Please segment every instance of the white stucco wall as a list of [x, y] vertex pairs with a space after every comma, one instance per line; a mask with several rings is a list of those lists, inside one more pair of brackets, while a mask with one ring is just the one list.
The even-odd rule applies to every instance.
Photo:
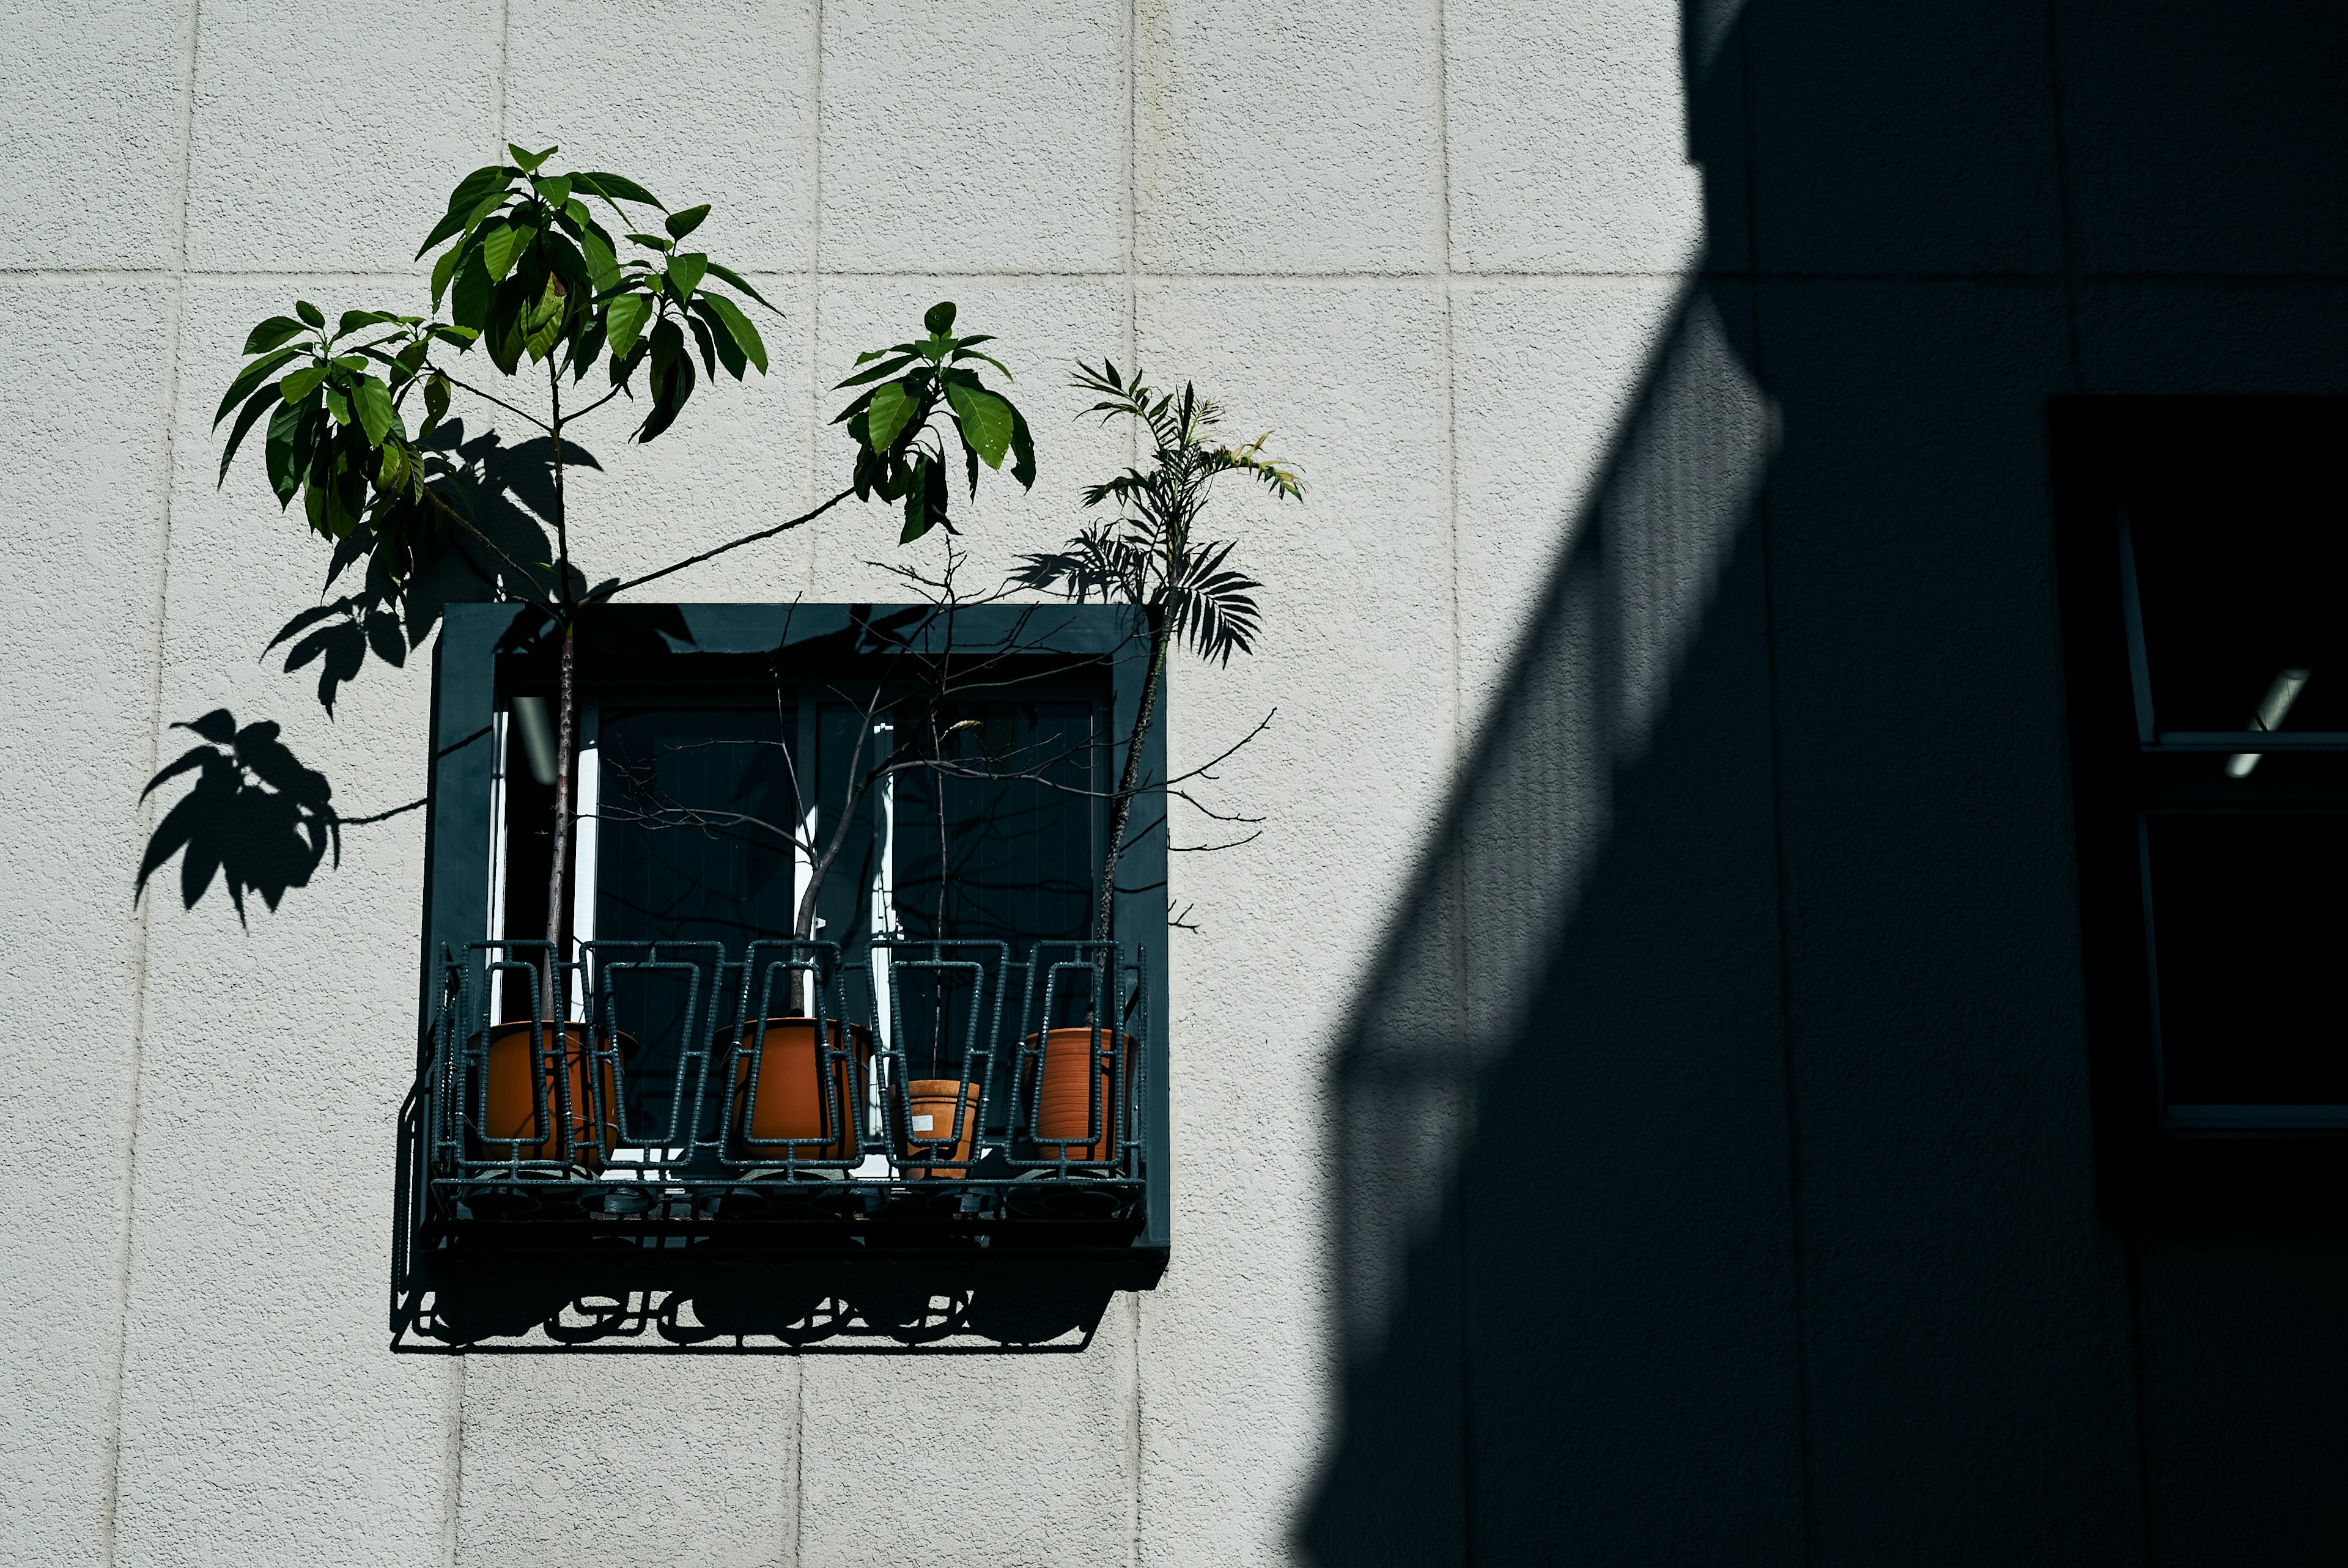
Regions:
[[[1660, 0], [1613, 6], [1539, 43], [1550, 64], [1501, 92], [1490, 67], [1526, 47], [1504, 8], [1315, 5], [669, 5], [648, 9], [456, 0], [359, 7], [212, 4], [196, 7], [18, 5], [6, 17], [0, 287], [25, 343], [0, 401], [37, 460], [8, 463], [6, 570], [6, 769], [38, 784], [17, 830], [1, 968], [12, 1004], [55, 995], [73, 1025], [7, 1009], [3, 1105], [42, 1153], [10, 1163], [0, 1262], [26, 1313], [0, 1379], [0, 1443], [15, 1472], [0, 1553], [6, 1562], [476, 1563], [510, 1554], [819, 1564], [972, 1548], [1000, 1563], [1281, 1561], [1329, 1430], [1334, 1382], [1327, 1220], [1305, 1177], [1326, 1135], [1325, 1051], [1471, 722], [1475, 671], [1506, 653], [1505, 616], [1460, 628], [1461, 511], [1518, 505], [1457, 481], [1456, 416], [1542, 330], [1557, 411], [1530, 477], [1539, 512], [1554, 518], [1585, 484], [1700, 240], [1698, 183], [1682, 156], [1675, 7]], [[610, 476], [579, 487], [582, 552], [621, 572], [810, 501], [842, 466], [829, 384], [942, 296], [1002, 339], [1045, 448], [1035, 496], [983, 501], [967, 528], [983, 565], [1066, 532], [1075, 485], [1124, 457], [1123, 439], [1075, 422], [1067, 362], [1105, 354], [1200, 382], [1306, 469], [1311, 506], [1279, 517], [1235, 492], [1224, 503], [1272, 604], [1263, 653], [1224, 676], [1182, 671], [1174, 745], [1192, 755], [1276, 704], [1279, 726], [1231, 771], [1236, 795], [1280, 803], [1262, 845], [1176, 872], [1207, 929], [1178, 951], [1178, 1018], [1212, 984], [1243, 1004], [1250, 1075], [1185, 1058], [1175, 1082], [1179, 1260], [1158, 1291], [1117, 1301], [1081, 1358], [395, 1358], [383, 1330], [389, 1120], [404, 1091], [422, 817], [349, 830], [341, 862], [241, 927], [219, 891], [182, 910], [171, 868], [135, 910], [129, 894], [144, 834], [174, 794], [138, 789], [193, 738], [165, 727], [216, 707], [269, 721], [356, 815], [421, 794], [429, 656], [353, 681], [332, 720], [263, 643], [321, 589], [324, 552], [271, 504], [255, 462], [216, 492], [211, 413], [247, 324], [291, 301], [414, 309], [423, 285], [407, 258], [452, 181], [511, 138], [635, 174], [675, 203], [716, 202], [705, 239], [783, 308], [766, 382], [705, 389], [678, 435], [647, 450], [600, 444]], [[680, 600], [868, 597], [894, 533], [877, 509], [675, 580]], [[1472, 564], [1482, 593], [1528, 593], [1561, 541], [1544, 529]], [[870, 1419], [952, 1389], [957, 1412], [939, 1440], [910, 1445]], [[304, 1085], [329, 1061], [345, 1081], [325, 1105]], [[1556, 179], [1593, 200], [1529, 200]]]
[[[1903, 549], [1993, 518], [1982, 596], [2014, 610], [1985, 642], [1950, 611], [1941, 651], [2001, 670], [2000, 705], [2036, 757], [2012, 820], [1953, 828], [1916, 855], [2060, 859], [2064, 825], [2035, 412], [2052, 392], [2325, 389], [2340, 354], [2309, 346], [2302, 323], [2338, 315], [2338, 255], [2142, 222], [2111, 104], [2137, 88], [2076, 75], [2065, 166], [2042, 9], [1925, 37], [1736, 30], [1738, 6], [1671, 1], [14, 3], [0, 10], [0, 771], [14, 806], [0, 871], [0, 1563], [1280, 1563], [1293, 1559], [1340, 1449], [1349, 1369], [1375, 1378], [1416, 1331], [1476, 1107], [1440, 1085], [1384, 1108], [1377, 1063], [1470, 1083], [1540, 1025], [1545, 939], [1574, 919], [1617, 823], [1645, 830], [1617, 785], [1645, 764], [1699, 637], [1718, 722], [1699, 769], [1751, 810], [1672, 897], [1728, 941], [1720, 1016], [1810, 1007], [1805, 1050], [1851, 987], [1779, 960], [1780, 917], [1824, 951], [1867, 946], [1835, 919], [1839, 756], [1854, 743], [1833, 685], [1869, 651], [1819, 631], [1852, 604], [1947, 581], [1956, 548], [1846, 579], [1806, 558], [1802, 519], [1889, 521]], [[1179, 671], [1171, 744], [1179, 763], [1278, 715], [1225, 788], [1271, 816], [1259, 844], [1177, 863], [1204, 929], [1174, 948], [1175, 1253], [1073, 1356], [392, 1355], [386, 1346], [392, 1122], [407, 1087], [424, 822], [419, 813], [352, 830], [310, 885], [239, 922], [218, 889], [182, 908], [173, 868], [134, 907], [138, 857], [171, 791], [141, 800], [145, 780], [191, 741], [170, 725], [221, 707], [263, 721], [359, 815], [402, 804], [425, 784], [429, 654], [369, 663], [329, 716], [263, 644], [319, 596], [324, 549], [268, 497], [255, 452], [216, 490], [211, 412], [246, 329], [299, 295], [332, 309], [417, 307], [425, 274], [407, 260], [449, 186], [510, 138], [716, 207], [706, 242], [781, 306], [772, 375], [703, 388], [676, 434], [648, 449], [594, 443], [608, 470], [574, 488], [574, 528], [596, 570], [627, 573], [803, 507], [845, 470], [829, 422], [852, 355], [955, 298], [964, 323], [1000, 334], [1044, 450], [1033, 495], [997, 483], [964, 525], [982, 568], [1064, 535], [1080, 483], [1124, 459], [1123, 442], [1076, 419], [1066, 363], [1080, 354], [1197, 379], [1251, 433], [1273, 428], [1313, 487], [1305, 509], [1230, 493], [1218, 505], [1267, 589], [1266, 632], [1231, 671]], [[2127, 1436], [2118, 1253], [2093, 1227], [2082, 1072], [2061, 1050], [2013, 1114], [2056, 1150], [2057, 1216], [2019, 1244], [1970, 1212], [1936, 1232], [1916, 1317], [1882, 1327], [1870, 1240], [1836, 1180], [1787, 1186], [1783, 1105], [1814, 1082], [1816, 1146], [1866, 1187], [1880, 1110], [1828, 1049], [1806, 1080], [1760, 1027], [1704, 1091], [1752, 1114], [1692, 1157], [1705, 1188], [1748, 1204], [1666, 1245], [1591, 1240], [1589, 1297], [1627, 1291], [1636, 1331], [1578, 1317], [1577, 1365], [1709, 1367], [1688, 1324], [1725, 1328], [1702, 1402], [1757, 1409], [1754, 1431], [1720, 1440], [1736, 1504], [1663, 1484], [1607, 1492], [1652, 1541], [1718, 1537], [1723, 1561], [1790, 1560], [1811, 1507], [1868, 1535], [1871, 1450], [1805, 1457], [1798, 1423], [1910, 1390], [1912, 1347], [2028, 1320], [1982, 1428]], [[889, 596], [869, 562], [896, 549], [878, 508], [673, 579], [673, 598], [818, 600]], [[1777, 658], [1815, 691], [1770, 710], [1763, 569], [1741, 550], [1773, 453], [1826, 421], [1864, 456], [1797, 464], [1771, 525], [1792, 518]], [[1996, 1460], [1921, 1467], [1948, 1541], [2009, 1491]], [[1455, 1016], [1363, 1021], [1382, 984], [1482, 976], [1457, 1044]], [[2076, 1016], [2053, 943], [1982, 966], [2054, 978], [2014, 1009], [2069, 1040]], [[2079, 1540], [2135, 1529], [2132, 1457], [2097, 1472]], [[1457, 917], [1468, 873], [1427, 870], [1446, 835], [1509, 891], [1509, 917]], [[1928, 371], [1960, 385], [1957, 422], [1902, 420], [1900, 398]], [[1773, 765], [1818, 784], [1818, 815], [1771, 825]], [[1818, 1276], [1842, 1283], [1798, 1327], [1792, 1225]], [[1756, 382], [1757, 329], [1813, 423]], [[1343, 1205], [1324, 1184], [1342, 1135], [1366, 1140]], [[1542, 1404], [1514, 1438], [1517, 1462], [1573, 1409]], [[1397, 1469], [1389, 1493], [1464, 1485], [1449, 1470]], [[1684, 80], [1728, 83], [1704, 108], [1697, 169]], [[1458, 1378], [1506, 1400], [1509, 1352]], [[1601, 522], [1590, 584], [1558, 563]], [[1643, 1165], [1615, 1173], [1644, 1194], [1675, 1191]], [[1903, 125], [1964, 127], [1960, 153]]]

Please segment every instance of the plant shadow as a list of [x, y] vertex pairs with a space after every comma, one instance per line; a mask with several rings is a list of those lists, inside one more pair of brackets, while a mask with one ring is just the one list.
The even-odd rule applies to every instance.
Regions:
[[[448, 522], [415, 573], [399, 579], [373, 553], [371, 535], [362, 528], [337, 542], [327, 568], [321, 601], [290, 618], [267, 642], [263, 656], [283, 648], [287, 674], [315, 668], [316, 699], [331, 718], [343, 686], [360, 676], [370, 659], [396, 670], [433, 638], [448, 603], [548, 598], [561, 586], [582, 597], [589, 588], [574, 566], [564, 583], [550, 563], [557, 555], [548, 521], [553, 515], [552, 442], [541, 436], [509, 446], [494, 428], [469, 436], [460, 418], [442, 425], [427, 448], [442, 467], [434, 487], [471, 520], [474, 532]], [[565, 466], [600, 470], [601, 465], [587, 448], [566, 442]], [[330, 599], [324, 597], [355, 571], [356, 584]]]

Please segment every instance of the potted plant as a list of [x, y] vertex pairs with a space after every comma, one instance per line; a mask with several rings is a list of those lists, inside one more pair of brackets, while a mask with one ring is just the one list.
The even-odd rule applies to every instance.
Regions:
[[[628, 579], [589, 580], [575, 566], [564, 473], [581, 458], [572, 426], [624, 396], [643, 410], [631, 438], [648, 443], [673, 427], [703, 374], [766, 373], [768, 356], [748, 307], [775, 310], [740, 273], [687, 245], [711, 207], [671, 210], [634, 179], [605, 171], [546, 172], [554, 148], [533, 153], [510, 146], [510, 160], [478, 169], [459, 182], [417, 256], [435, 251], [429, 314], [345, 310], [335, 322], [306, 300], [253, 327], [213, 425], [233, 419], [220, 466], [221, 484], [247, 434], [266, 417], [266, 473], [283, 509], [300, 497], [310, 528], [342, 550], [367, 557], [398, 585], [443, 548], [472, 569], [494, 596], [530, 605], [560, 672], [551, 722], [518, 712], [517, 729], [552, 772], [552, 852], [536, 1017], [490, 1030], [482, 1128], [525, 1158], [551, 1157], [592, 1171], [616, 1138], [618, 1116], [608, 1069], [624, 1042], [593, 1050], [586, 1024], [568, 1020], [570, 846], [577, 811], [577, 644], [582, 611], [698, 564], [808, 524], [850, 497], [902, 504], [907, 542], [949, 521], [950, 432], [974, 492], [981, 463], [1033, 486], [1035, 456], [1024, 416], [982, 377], [983, 336], [954, 336], [952, 303], [932, 307], [921, 338], [862, 355], [844, 385], [863, 388], [839, 418], [857, 445], [850, 482], [812, 509]], [[470, 513], [458, 468], [432, 437], [460, 393], [541, 437], [551, 480], [551, 560], [534, 567], [515, 559]], [[508, 380], [492, 389], [456, 374], [476, 349]], [[776, 1081], [798, 1076], [786, 1062]]]
[[1201, 538], [1198, 523], [1220, 477], [1234, 473], [1261, 483], [1277, 498], [1303, 501], [1302, 478], [1263, 452], [1269, 433], [1237, 447], [1216, 440], [1221, 410], [1186, 382], [1179, 393], [1159, 392], [1106, 360], [1097, 369], [1078, 363], [1075, 384], [1100, 399], [1086, 412], [1140, 425], [1152, 446], [1148, 468], [1131, 468], [1083, 492], [1085, 507], [1114, 503], [1117, 515], [1109, 522], [1087, 525], [1058, 550], [1028, 555], [1011, 580], [1019, 588], [1056, 591], [1072, 600], [1125, 605], [1141, 613], [1148, 643], [1144, 682], [1113, 794], [1090, 939], [1099, 960], [1089, 1021], [1079, 1026], [1044, 1027], [1022, 1045], [1014, 1095], [1033, 1082], [1031, 1136], [1043, 1158], [1104, 1163], [1117, 1158], [1127, 1116], [1124, 1020], [1107, 1015], [1117, 970], [1112, 942], [1116, 879], [1137, 796], [1149, 790], [1167, 791], [1175, 780], [1148, 785], [1141, 776], [1143, 748], [1154, 722], [1168, 656], [1177, 642], [1218, 665], [1252, 650], [1261, 617], [1252, 591], [1261, 586], [1230, 563], [1237, 542]]

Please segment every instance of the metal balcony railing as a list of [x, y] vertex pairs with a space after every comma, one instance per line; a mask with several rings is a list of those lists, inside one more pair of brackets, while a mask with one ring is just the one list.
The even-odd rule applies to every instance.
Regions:
[[440, 955], [436, 1018], [412, 1120], [419, 1233], [446, 1241], [573, 1226], [586, 1235], [793, 1243], [969, 1245], [1068, 1236], [1076, 1225], [1104, 1240], [1141, 1227], [1150, 1151], [1142, 1107], [1147, 968], [1114, 943], [875, 940], [851, 962], [833, 942], [757, 940], [736, 954], [720, 942], [587, 942], [566, 962], [544, 941], [479, 942]]

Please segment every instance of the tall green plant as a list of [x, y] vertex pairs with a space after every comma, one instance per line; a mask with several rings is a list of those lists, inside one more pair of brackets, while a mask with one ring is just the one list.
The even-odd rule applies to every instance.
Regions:
[[[840, 384], [864, 388], [839, 417], [858, 445], [850, 482], [810, 510], [625, 580], [607, 579], [589, 589], [574, 568], [565, 471], [582, 458], [571, 427], [623, 396], [643, 410], [631, 438], [647, 444], [673, 427], [703, 375], [766, 374], [769, 355], [747, 307], [780, 314], [739, 272], [687, 245], [711, 214], [708, 203], [674, 211], [636, 180], [605, 171], [544, 172], [553, 152], [509, 148], [512, 161], [480, 168], [458, 182], [417, 258], [434, 252], [429, 314], [347, 310], [334, 323], [309, 301], [254, 326], [243, 347], [247, 360], [217, 409], [214, 428], [234, 416], [220, 466], [220, 484], [250, 431], [266, 415], [265, 466], [282, 509], [299, 497], [312, 528], [345, 548], [354, 538], [397, 585], [443, 545], [487, 548], [507, 569], [490, 585], [541, 610], [561, 648], [553, 843], [547, 927], [557, 957], [566, 951], [566, 883], [577, 746], [576, 629], [582, 609], [812, 521], [852, 496], [902, 504], [908, 541], [949, 520], [949, 443], [960, 445], [973, 494], [981, 464], [998, 470], [1007, 455], [1023, 487], [1033, 486], [1035, 464], [1024, 417], [1005, 395], [983, 384], [980, 364], [1012, 374], [976, 347], [986, 336], [953, 336], [955, 306], [942, 302], [925, 314], [926, 337], [860, 356], [866, 369]], [[553, 560], [518, 562], [469, 514], [457, 470], [432, 440], [459, 391], [547, 437]], [[454, 374], [476, 349], [507, 379], [493, 391]]]
[[1277, 497], [1303, 501], [1300, 476], [1263, 454], [1269, 433], [1238, 447], [1217, 442], [1221, 410], [1186, 382], [1179, 393], [1158, 393], [1142, 381], [1138, 366], [1128, 376], [1106, 360], [1097, 370], [1079, 363], [1074, 384], [1101, 399], [1086, 410], [1108, 423], [1130, 419], [1147, 431], [1153, 447], [1149, 468], [1131, 468], [1082, 493], [1085, 507], [1115, 502], [1118, 514], [1111, 522], [1086, 525], [1059, 550], [1027, 555], [1012, 579], [1014, 585], [1136, 608], [1146, 617], [1148, 662], [1111, 806], [1107, 848], [1097, 899], [1093, 940], [1105, 943], [1111, 937], [1116, 876], [1140, 782], [1141, 753], [1151, 729], [1169, 651], [1180, 641], [1201, 658], [1227, 666], [1233, 654], [1251, 651], [1262, 617], [1252, 591], [1262, 586], [1230, 564], [1237, 542], [1208, 540], [1198, 536], [1198, 521], [1220, 477], [1235, 473], [1262, 483]]

